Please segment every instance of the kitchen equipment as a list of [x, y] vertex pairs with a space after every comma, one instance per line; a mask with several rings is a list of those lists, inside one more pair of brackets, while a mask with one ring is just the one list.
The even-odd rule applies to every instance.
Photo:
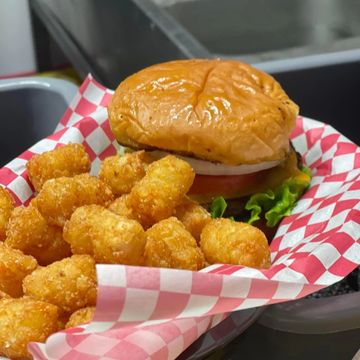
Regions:
[[[359, 61], [360, 57], [359, 43], [360, 35], [360, 26], [357, 15], [360, 10], [360, 3], [355, 0], [342, 1], [338, 0], [296, 0], [289, 2], [285, 0], [275, 0], [270, 2], [265, 0], [131, 0], [79, 0], [75, 2], [70, 0], [31, 0], [32, 9], [67, 56], [77, 70], [83, 77], [90, 72], [101, 82], [108, 87], [114, 88], [123, 78], [144, 67], [158, 62], [181, 58], [198, 57], [210, 57], [237, 58], [256, 65], [264, 70], [272, 73]], [[77, 20], [81, 13], [81, 23]]]
[[290, 2], [283, 0], [274, 0], [270, 2], [265, 0], [225, 0], [220, 2], [216, 0], [152, 0], [163, 10], [169, 14], [189, 32], [214, 56], [235, 58], [239, 58], [246, 62], [259, 64], [268, 71], [296, 69], [341, 62], [359, 60], [360, 54], [358, 47], [360, 36], [360, 24], [357, 16], [360, 10], [360, 4], [355, 0], [346, 1], [336, 0], [294, 0]]
[[36, 142], [52, 133], [76, 92], [78, 88], [73, 84], [64, 80], [41, 77], [26, 77], [24, 78], [17, 78], [0, 80], [0, 107], [1, 111], [0, 132], [0, 167], [17, 156]]
[[[31, 5], [34, 12], [44, 25], [82, 77], [90, 73], [99, 81], [110, 88], [115, 88], [122, 79], [142, 68], [155, 63], [179, 58], [200, 57], [209, 57], [210, 55], [201, 44], [197, 41], [167, 14], [149, 0], [107, 0], [103, 1], [95, 0], [64, 0], [60, 1], [46, 0], [32, 0]], [[81, 21], [78, 20], [81, 13]]]
[[295, 334], [268, 328], [260, 324], [256, 323], [234, 341], [225, 348], [214, 354], [214, 359], [233, 360], [241, 358], [248, 360], [266, 359], [287, 360], [319, 359], [336, 360], [351, 360], [359, 348], [360, 330], [352, 330], [328, 334]]

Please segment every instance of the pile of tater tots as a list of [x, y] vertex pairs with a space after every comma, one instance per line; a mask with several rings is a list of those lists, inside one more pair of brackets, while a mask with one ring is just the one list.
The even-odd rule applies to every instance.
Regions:
[[49, 335], [64, 328], [74, 327], [91, 321], [96, 306], [96, 279], [95, 264], [119, 264], [184, 269], [197, 271], [209, 264], [225, 263], [267, 268], [270, 264], [269, 248], [265, 235], [258, 229], [250, 225], [223, 218], [213, 220], [206, 209], [186, 196], [196, 174], [187, 162], [170, 155], [154, 162], [143, 150], [109, 157], [102, 162], [98, 176], [90, 176], [91, 161], [84, 147], [78, 144], [69, 144], [39, 155], [34, 155], [27, 165], [27, 174], [37, 194], [27, 206], [14, 207], [12, 196], [8, 191], [0, 187], [0, 354], [13, 359], [24, 359], [31, 358], [26, 348], [29, 341], [44, 342]]

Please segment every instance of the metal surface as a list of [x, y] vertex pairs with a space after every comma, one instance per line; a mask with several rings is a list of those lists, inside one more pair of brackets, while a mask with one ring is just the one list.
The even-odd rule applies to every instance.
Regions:
[[235, 312], [233, 313], [226, 319], [209, 331], [203, 335], [180, 355], [176, 360], [194, 360], [203, 358], [216, 350], [223, 348], [240, 335], [256, 321], [266, 308], [264, 307], [258, 307]]
[[351, 330], [360, 329], [360, 291], [355, 293], [325, 298], [313, 299], [304, 299], [273, 305], [267, 308], [259, 320], [259, 324], [272, 329], [299, 334], [324, 334], [340, 332]]
[[148, 0], [74, 0], [31, 0], [31, 7], [81, 76], [85, 77], [89, 72], [100, 82], [110, 88], [114, 88], [127, 76], [149, 65], [174, 59], [193, 57], [211, 57], [207, 50], [165, 12]]
[[270, 360], [316, 360], [320, 359], [333, 360], [343, 360], [351, 359], [359, 348], [360, 340], [360, 329], [329, 334], [296, 334], [270, 329], [256, 323], [224, 349], [213, 355], [216, 358], [224, 360], [236, 360], [240, 359], [251, 360], [265, 359]]
[[356, 0], [291, 0], [222, 0], [85, 0], [31, 0], [31, 7], [82, 77], [91, 72], [99, 82], [114, 89], [122, 79], [140, 69], [155, 63], [174, 59], [194, 57], [222, 57], [239, 58], [246, 62], [252, 63], [268, 72], [273, 73], [347, 63], [360, 60], [360, 23], [357, 18], [360, 13], [360, 2]]
[[360, 69], [360, 61], [351, 63], [326, 66], [300, 70], [281, 72], [274, 75], [288, 94], [300, 107], [300, 113], [304, 115], [332, 125], [344, 135], [356, 143], [360, 145], [360, 122], [357, 120], [359, 112], [359, 105]]
[[65, 80], [37, 77], [28, 77], [24, 78], [19, 78], [0, 80], [0, 107], [1, 111], [0, 132], [0, 167], [20, 154], [25, 150], [41, 139], [51, 134], [54, 130], [64, 112], [77, 91], [77, 87], [73, 84]]
[[248, 62], [256, 63], [278, 59], [285, 59], [309, 55], [341, 51], [360, 48], [360, 23], [358, 19], [360, 12], [360, 3], [356, 0], [290, 0], [222, 0], [152, 0], [166, 10], [215, 56], [228, 57], [239, 57]]

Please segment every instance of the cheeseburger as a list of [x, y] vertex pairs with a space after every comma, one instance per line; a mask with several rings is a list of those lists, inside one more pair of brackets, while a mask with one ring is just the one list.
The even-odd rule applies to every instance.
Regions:
[[150, 66], [125, 79], [116, 90], [108, 109], [109, 118], [112, 130], [118, 142], [128, 149], [145, 150], [156, 160], [170, 153], [188, 161], [196, 172], [195, 180], [188, 195], [212, 209], [212, 216], [231, 216], [252, 223], [264, 218], [268, 226], [275, 226], [283, 216], [288, 215], [297, 200], [309, 184], [310, 177], [289, 140], [289, 136], [294, 128], [299, 109], [273, 77], [249, 65], [237, 61], [196, 59], [174, 61]]

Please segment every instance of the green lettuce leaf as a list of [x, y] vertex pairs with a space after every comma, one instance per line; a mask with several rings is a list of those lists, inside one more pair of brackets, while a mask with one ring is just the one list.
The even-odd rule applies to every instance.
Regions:
[[306, 189], [309, 187], [311, 179], [311, 172], [309, 168], [303, 166], [302, 171], [303, 175], [301, 176], [292, 177], [286, 180], [279, 186], [274, 189], [269, 190], [265, 192], [252, 195], [246, 204], [245, 209], [251, 212], [250, 218], [247, 223], [251, 224], [260, 219], [263, 214], [267, 222], [265, 223], [269, 227], [273, 227], [277, 225], [283, 217], [290, 215], [290, 214], [296, 203]]
[[[269, 227], [274, 227], [281, 221], [283, 217], [290, 215], [293, 208], [306, 189], [309, 187], [311, 179], [311, 171], [308, 167], [304, 166], [301, 169], [302, 173], [298, 176], [287, 179], [279, 186], [273, 189], [270, 189], [264, 192], [254, 194], [250, 197], [245, 206], [246, 210], [250, 211], [250, 218], [245, 221], [251, 224], [258, 220], [260, 220], [263, 215], [266, 220], [266, 225]], [[223, 217], [225, 211], [227, 207], [227, 203], [223, 197], [216, 197], [211, 204], [211, 217], [216, 218]]]
[[227, 204], [224, 198], [222, 197], [218, 197], [213, 200], [210, 208], [211, 212], [210, 213], [212, 218], [218, 218], [222, 217], [227, 207]]

